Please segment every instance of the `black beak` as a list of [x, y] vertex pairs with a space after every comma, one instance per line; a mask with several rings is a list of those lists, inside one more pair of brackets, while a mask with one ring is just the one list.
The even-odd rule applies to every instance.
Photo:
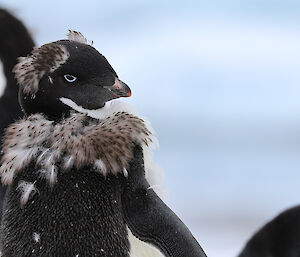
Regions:
[[131, 95], [131, 91], [129, 87], [127, 85], [117, 78], [115, 78], [115, 83], [111, 86], [104, 86], [104, 88], [108, 89], [110, 91], [117, 97], [130, 97]]

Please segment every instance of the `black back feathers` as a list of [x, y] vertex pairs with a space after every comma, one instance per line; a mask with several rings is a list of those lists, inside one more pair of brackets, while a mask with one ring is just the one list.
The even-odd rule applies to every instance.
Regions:
[[3, 65], [4, 73], [6, 78], [6, 82], [5, 89], [4, 93], [0, 99], [0, 135], [2, 139], [4, 129], [11, 123], [15, 120], [23, 116], [21, 109], [18, 102], [18, 86], [13, 74], [12, 70], [17, 61], [18, 56], [25, 56], [30, 53], [34, 45], [34, 43], [29, 33], [25, 27], [22, 22], [12, 15], [7, 11], [3, 9], [0, 9], [0, 59]]
[[[5, 91], [0, 99], [0, 138], [2, 143], [2, 140], [4, 130], [10, 123], [23, 116], [21, 109], [18, 102], [18, 86], [13, 74], [12, 70], [17, 61], [18, 56], [25, 56], [30, 53], [34, 45], [34, 42], [30, 34], [22, 22], [7, 11], [0, 8], [0, 59], [3, 65], [3, 68], [6, 79]], [[0, 189], [0, 216], [2, 213], [2, 205], [5, 189], [1, 184]]]
[[300, 246], [299, 242], [300, 234], [300, 206], [296, 206], [283, 212], [276, 217], [265, 225], [257, 232], [253, 236], [247, 243], [245, 247], [239, 256], [240, 257], [259, 257], [263, 256], [282, 257], [300, 257]]

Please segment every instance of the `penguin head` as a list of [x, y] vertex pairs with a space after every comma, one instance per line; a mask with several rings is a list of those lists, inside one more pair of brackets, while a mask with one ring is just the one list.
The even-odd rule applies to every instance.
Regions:
[[19, 102], [25, 114], [42, 113], [50, 119], [55, 120], [65, 116], [71, 111], [74, 105], [89, 110], [98, 109], [104, 106], [106, 102], [121, 97], [127, 97], [131, 95], [130, 88], [118, 78], [117, 74], [104, 56], [98, 52], [95, 48], [88, 44], [86, 39], [78, 32], [70, 31], [68, 35], [68, 40], [61, 40], [47, 44], [33, 50], [30, 56], [24, 57], [20, 57], [18, 63], [14, 68], [15, 76], [20, 86], [19, 91]]

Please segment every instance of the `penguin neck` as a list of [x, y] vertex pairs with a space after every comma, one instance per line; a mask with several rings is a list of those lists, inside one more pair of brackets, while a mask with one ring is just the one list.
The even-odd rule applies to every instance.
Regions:
[[56, 124], [62, 122], [63, 120], [69, 118], [71, 114], [71, 110], [68, 110], [60, 113], [54, 112], [49, 112], [45, 115], [46, 117], [49, 121], [53, 121], [55, 125]]
[[25, 103], [21, 100], [19, 100], [21, 103], [22, 108], [24, 113], [28, 116], [35, 114], [43, 114], [43, 116], [47, 118], [47, 120], [55, 122], [53, 123], [55, 124], [61, 122], [61, 121], [70, 117], [72, 109], [71, 109], [67, 106], [66, 106], [59, 102], [55, 105], [50, 108], [47, 108], [47, 106], [41, 105], [40, 106], [35, 104]]
[[66, 119], [70, 117], [70, 111], [60, 113], [54, 112], [48, 111], [50, 112], [45, 113], [41, 112], [26, 112], [26, 116], [28, 116], [39, 113], [42, 113], [45, 118], [49, 121], [52, 121], [54, 125], [55, 124], [62, 122], [65, 118]]

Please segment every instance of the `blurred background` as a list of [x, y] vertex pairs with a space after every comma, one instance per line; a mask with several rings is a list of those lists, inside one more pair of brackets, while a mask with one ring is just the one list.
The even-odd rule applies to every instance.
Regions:
[[31, 31], [38, 45], [64, 38], [68, 29], [79, 30], [89, 39], [94, 40], [94, 46], [105, 55], [123, 81], [130, 85], [133, 95], [126, 101], [134, 105], [142, 115], [148, 117], [156, 131], [160, 142], [160, 149], [155, 152], [155, 159], [165, 170], [165, 180], [169, 193], [169, 205], [176, 212], [192, 231], [209, 257], [232, 257], [237, 255], [246, 241], [260, 226], [283, 210], [300, 203], [300, 2], [296, 0], [259, 0], [171, 1], [154, 0], [104, 1], [34, 1], [0, 0], [0, 5], [8, 8], [23, 21]]

